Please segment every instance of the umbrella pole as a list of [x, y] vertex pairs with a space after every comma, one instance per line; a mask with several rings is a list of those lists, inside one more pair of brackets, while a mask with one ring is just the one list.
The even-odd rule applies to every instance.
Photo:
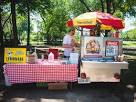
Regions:
[[81, 56], [82, 44], [82, 40], [83, 32], [83, 28], [81, 28], [80, 32], [81, 30], [80, 43], [80, 50], [79, 54], [78, 67], [78, 77], [80, 77], [80, 69], [81, 71], [80, 66], [82, 65]]
[[96, 32], [97, 32], [96, 36], [100, 36], [100, 31], [101, 25], [97, 20], [96, 27]]

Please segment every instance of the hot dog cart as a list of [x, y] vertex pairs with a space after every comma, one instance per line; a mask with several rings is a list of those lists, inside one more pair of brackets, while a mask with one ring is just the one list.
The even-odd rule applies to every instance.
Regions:
[[[81, 14], [74, 18], [69, 20], [67, 23], [68, 27], [76, 27], [80, 29], [81, 33], [80, 43], [81, 47], [80, 46], [79, 68], [79, 72], [78, 83], [82, 83], [99, 82], [120, 82], [120, 77], [122, 68], [123, 69], [128, 69], [128, 63], [124, 61], [124, 59], [122, 53], [122, 40], [119, 36], [119, 30], [124, 28], [124, 24], [122, 19], [116, 17], [108, 13], [100, 12], [88, 12]], [[96, 34], [92, 36], [93, 35], [90, 35], [86, 34], [87, 30], [84, 29], [87, 29], [95, 32]], [[111, 30], [115, 30], [114, 34], [110, 33]], [[103, 30], [105, 34], [103, 36]], [[102, 33], [102, 37], [101, 35]]]
[[[83, 36], [82, 35], [81, 39], [81, 51], [80, 55], [81, 57], [80, 62], [80, 77], [78, 78], [78, 82], [81, 83], [99, 82], [120, 82], [120, 77], [122, 68], [123, 69], [128, 69], [128, 63], [122, 60], [124, 59], [121, 57], [122, 53], [122, 41], [120, 38], [102, 37]], [[120, 60], [119, 58], [120, 55]]]

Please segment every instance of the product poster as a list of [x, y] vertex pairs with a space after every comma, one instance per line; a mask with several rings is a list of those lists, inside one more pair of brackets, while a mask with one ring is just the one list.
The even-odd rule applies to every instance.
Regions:
[[118, 56], [119, 48], [119, 41], [106, 41], [106, 56]]
[[84, 55], [102, 55], [103, 49], [103, 39], [99, 37], [85, 37], [84, 40]]

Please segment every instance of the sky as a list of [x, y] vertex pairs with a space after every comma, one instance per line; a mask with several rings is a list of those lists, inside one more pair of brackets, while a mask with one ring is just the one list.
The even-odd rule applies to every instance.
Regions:
[[124, 27], [123, 32], [136, 28], [136, 27], [131, 24], [135, 21], [136, 21], [136, 18], [132, 17], [127, 18], [126, 16], [125, 21], [125, 29]]
[[40, 16], [41, 15], [35, 14], [36, 15], [31, 14], [31, 17], [30, 17], [32, 21], [30, 22], [35, 26], [33, 28], [34, 32], [38, 32], [39, 31], [38, 26], [39, 22], [42, 20]]

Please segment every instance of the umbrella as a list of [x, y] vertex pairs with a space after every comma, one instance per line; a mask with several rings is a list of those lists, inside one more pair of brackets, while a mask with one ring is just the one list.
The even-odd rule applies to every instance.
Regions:
[[75, 26], [77, 26], [85, 28], [91, 28], [89, 29], [94, 28], [95, 28], [97, 24], [100, 24], [101, 25], [101, 29], [105, 30], [109, 30], [113, 28], [116, 29], [123, 29], [124, 27], [123, 20], [112, 15], [107, 13], [99, 12], [86, 12], [88, 13], [84, 13], [78, 16], [73, 19], [67, 21], [67, 25], [70, 27]]

